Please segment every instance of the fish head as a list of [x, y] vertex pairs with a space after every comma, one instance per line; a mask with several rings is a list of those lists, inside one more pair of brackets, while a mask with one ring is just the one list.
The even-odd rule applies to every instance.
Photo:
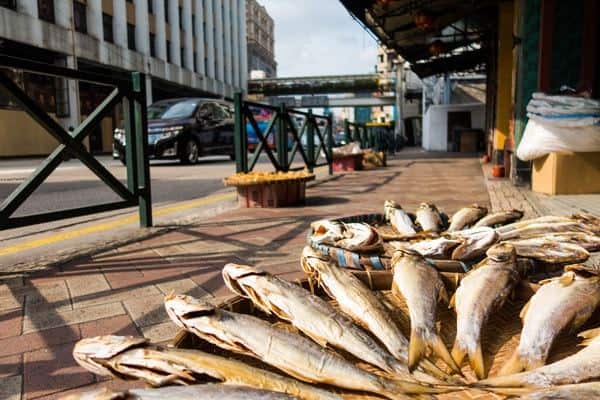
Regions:
[[114, 372], [101, 361], [107, 360], [125, 351], [138, 347], [143, 347], [148, 343], [148, 339], [130, 336], [123, 336], [109, 335], [87, 338], [83, 339], [76, 343], [73, 350], [73, 356], [77, 363], [86, 369], [99, 375], [110, 376], [115, 376]]
[[222, 270], [222, 276], [227, 287], [233, 292], [241, 296], [247, 297], [247, 293], [242, 286], [241, 281], [243, 278], [253, 276], [263, 276], [269, 274], [266, 272], [250, 266], [231, 263], [227, 263]]
[[496, 244], [489, 248], [486, 252], [487, 257], [496, 262], [507, 262], [512, 260], [516, 260], [516, 252], [515, 248], [512, 244], [504, 242]]
[[394, 265], [402, 260], [406, 259], [413, 260], [424, 261], [424, 257], [417, 251], [411, 248], [401, 248], [396, 250], [392, 256], [391, 265]]
[[315, 242], [319, 243], [323, 243], [327, 242], [332, 243], [339, 239], [343, 238], [343, 226], [341, 223], [329, 220], [323, 219], [325, 220], [319, 220], [311, 223], [312, 233], [311, 239]]
[[389, 221], [393, 215], [393, 211], [397, 209], [401, 209], [401, 208], [395, 201], [391, 200], [385, 200], [384, 205], [384, 211], [385, 219]]
[[171, 294], [166, 296], [164, 302], [167, 313], [171, 319], [178, 327], [183, 328], [185, 327], [184, 320], [191, 319], [195, 319], [195, 323], [199, 325], [203, 323], [203, 319], [202, 317], [214, 315], [217, 309], [216, 305], [203, 301], [199, 300], [193, 297], [185, 295], [175, 295]]
[[329, 261], [330, 260], [329, 256], [325, 255], [309, 246], [305, 246], [302, 252], [301, 261], [301, 266], [305, 273], [310, 277], [314, 277], [318, 278], [323, 272], [327, 270]]

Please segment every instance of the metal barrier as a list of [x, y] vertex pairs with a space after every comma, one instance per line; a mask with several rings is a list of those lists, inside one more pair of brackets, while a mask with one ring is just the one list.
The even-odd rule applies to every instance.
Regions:
[[[77, 80], [115, 87], [111, 94], [72, 132], [67, 132], [4, 73], [0, 69], [0, 85], [14, 98], [15, 102], [60, 143], [28, 179], [21, 183], [0, 205], [0, 230], [92, 214], [135, 206], [139, 207], [140, 226], [145, 227], [152, 226], [151, 194], [149, 165], [147, 157], [147, 120], [145, 75], [137, 72], [131, 73], [112, 72], [110, 76], [76, 70], [0, 54], [0, 67], [19, 69], [35, 73], [57, 77]], [[110, 203], [24, 216], [15, 217], [11, 216], [58, 166], [68, 156], [76, 157], [118, 195], [123, 200]], [[85, 147], [82, 142], [91, 132], [114, 108], [122, 100], [125, 120], [127, 169], [127, 188], [108, 171]]]
[[[332, 174], [332, 151], [333, 143], [332, 126], [333, 122], [331, 115], [324, 116], [289, 108], [284, 105], [277, 107], [253, 102], [243, 101], [241, 93], [236, 93], [234, 97], [235, 117], [235, 132], [234, 136], [235, 146], [236, 171], [246, 173], [253, 170], [263, 150], [276, 171], [300, 170], [306, 167], [311, 173], [316, 167], [329, 165], [329, 174]], [[258, 142], [250, 160], [247, 159], [249, 150], [248, 141], [247, 122], [251, 126], [257, 137]], [[262, 131], [257, 122], [253, 111], [264, 110], [272, 114], [265, 127]], [[297, 153], [301, 155], [305, 166], [293, 168], [291, 166]], [[275, 134], [274, 146], [275, 156], [268, 141], [270, 134]], [[299, 129], [293, 120], [293, 116], [300, 116], [303, 121]], [[316, 163], [322, 150], [326, 160], [322, 163]], [[302, 139], [306, 133], [306, 150], [302, 143]], [[289, 146], [290, 134], [293, 144], [291, 150]], [[319, 138], [319, 145], [315, 146], [315, 138]]]
[[371, 147], [371, 145], [368, 130], [366, 125], [359, 123], [351, 122], [346, 119], [344, 121], [344, 129], [346, 141], [349, 143], [352, 142], [359, 142], [362, 149]]

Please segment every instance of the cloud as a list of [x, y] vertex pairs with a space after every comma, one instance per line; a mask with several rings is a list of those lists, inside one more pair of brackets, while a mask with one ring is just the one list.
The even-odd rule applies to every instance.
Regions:
[[377, 53], [377, 43], [350, 15], [338, 0], [258, 0], [265, 7], [275, 22], [275, 54], [278, 65], [278, 77], [369, 73], [373, 72]]

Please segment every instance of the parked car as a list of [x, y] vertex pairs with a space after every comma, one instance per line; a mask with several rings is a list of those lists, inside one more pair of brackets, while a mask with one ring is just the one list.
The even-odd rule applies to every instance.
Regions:
[[[153, 104], [148, 108], [148, 156], [152, 159], [177, 159], [186, 164], [195, 164], [200, 156], [213, 155], [227, 155], [234, 160], [234, 126], [232, 106], [225, 101], [203, 98], [181, 98], [160, 101]], [[114, 129], [113, 154], [125, 164], [126, 140], [123, 129]]]

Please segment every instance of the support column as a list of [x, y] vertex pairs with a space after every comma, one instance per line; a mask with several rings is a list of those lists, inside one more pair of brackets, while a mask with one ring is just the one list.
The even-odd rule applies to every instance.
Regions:
[[35, 18], [38, 18], [38, 7], [37, 0], [18, 0], [17, 3], [17, 12], [25, 14], [31, 16]]
[[[57, 79], [57, 84], [62, 84], [66, 85], [66, 94], [68, 102], [69, 116], [58, 118], [60, 124], [67, 130], [72, 127], [74, 130], [80, 124], [79, 89], [78, 81], [73, 79]], [[58, 60], [68, 68], [75, 69], [77, 68], [75, 57], [71, 56], [67, 56], [62, 60]]]
[[62, 27], [70, 30], [72, 27], [73, 5], [72, 0], [54, 0], [54, 5], [55, 21], [56, 25], [58, 25]]
[[100, 41], [103, 41], [103, 35], [102, 12], [102, 0], [87, 0], [87, 25], [88, 35], [93, 37]]
[[203, 4], [202, 0], [193, 0], [193, 6], [195, 22], [195, 36], [196, 40], [195, 45], [195, 50], [197, 54], [196, 65], [196, 72], [202, 75], [206, 75], [204, 59], [205, 57], [205, 52], [204, 45], [205, 47], [204, 26], [204, 13]]
[[205, 11], [206, 35], [206, 43], [207, 55], [206, 53], [208, 70], [207, 71], [207, 75], [212, 78], [216, 78], [215, 71], [216, 73], [215, 64], [215, 48], [214, 25], [214, 21], [213, 4], [214, 0], [204, 0], [205, 7]]
[[233, 76], [233, 81], [232, 83], [236, 90], [238, 90], [240, 86], [240, 52], [239, 48], [241, 44], [239, 36], [240, 29], [239, 18], [239, 0], [232, 0], [232, 41], [232, 60], [233, 68], [232, 72]]
[[246, 20], [246, 4], [245, 0], [239, 0], [239, 7], [240, 13], [239, 17], [240, 31], [239, 37], [240, 39], [241, 65], [241, 69], [240, 73], [241, 77], [241, 87], [243, 91], [247, 92], [248, 69], [247, 50]]
[[181, 66], [182, 64], [181, 56], [180, 51], [180, 36], [179, 21], [178, 0], [169, 0], [169, 8], [168, 6], [170, 29], [170, 43], [171, 63]]
[[223, 26], [224, 32], [224, 79], [227, 84], [232, 84], [232, 37], [231, 32], [232, 28], [231, 13], [231, 0], [223, 0], [224, 8], [223, 7], [224, 16], [223, 20], [224, 20]]
[[148, 17], [149, 19], [148, 10], [148, 0], [134, 0], [135, 10], [135, 38], [136, 50], [141, 53], [147, 56], [151, 55], [150, 54], [149, 47], [149, 30]]
[[153, 103], [153, 99], [152, 80], [150, 74], [145, 74], [146, 88], [146, 102], [148, 106], [152, 104]]
[[501, 176], [505, 175], [504, 166], [504, 153], [506, 148], [506, 144], [509, 134], [512, 104], [512, 78], [513, 56], [512, 52], [513, 38], [513, 1], [507, 1], [499, 3], [498, 44], [496, 98], [496, 115], [494, 131], [493, 150], [494, 175]]
[[192, 7], [191, 0], [183, 0], [182, 11], [183, 23], [184, 35], [183, 39], [184, 55], [184, 60], [182, 60], [182, 65], [186, 68], [192, 71], [194, 70], [194, 65], [193, 54], [194, 48], [193, 43], [193, 39], [192, 12]]
[[221, 82], [225, 81], [224, 80], [224, 41], [223, 34], [224, 36], [223, 15], [223, 1], [217, 1], [214, 5], [215, 31], [215, 41], [216, 63], [216, 79]]
[[126, 11], [126, 7], [125, 0], [113, 0], [113, 29], [114, 43], [119, 46], [127, 48], [127, 28]]
[[155, 35], [155, 51], [156, 57], [164, 61], [168, 60], [167, 59], [166, 40], [166, 31], [165, 10], [165, 6], [164, 2], [168, 0], [154, 0], [155, 23], [156, 30]]

